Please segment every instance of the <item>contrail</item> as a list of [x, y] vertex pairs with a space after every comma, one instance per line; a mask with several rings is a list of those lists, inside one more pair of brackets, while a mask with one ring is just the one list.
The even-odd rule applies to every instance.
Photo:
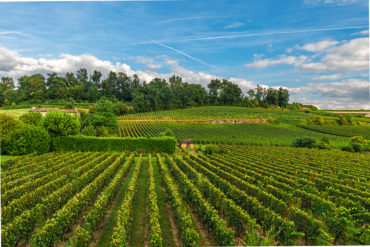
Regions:
[[169, 49], [174, 51], [187, 57], [202, 64], [212, 67], [211, 65], [203, 61], [192, 56], [181, 51], [174, 48], [160, 43], [156, 41], [151, 41], [154, 43], [161, 46]]
[[327, 28], [315, 29], [301, 30], [285, 31], [271, 32], [259, 33], [245, 34], [233, 35], [215, 36], [192, 38], [180, 39], [176, 41], [187, 41], [208, 40], [225, 39], [238, 38], [245, 37], [262, 36], [271, 35], [286, 34], [303, 33], [310, 32], [331, 31], [338, 30], [355, 29], [368, 28], [368, 26], [355, 26], [351, 27], [347, 27]]

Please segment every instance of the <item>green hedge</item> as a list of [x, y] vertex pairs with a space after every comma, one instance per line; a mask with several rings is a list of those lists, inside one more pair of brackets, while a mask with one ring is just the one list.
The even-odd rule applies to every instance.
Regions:
[[155, 137], [147, 138], [143, 137], [135, 138], [104, 137], [98, 137], [82, 136], [78, 135], [76, 136], [61, 136], [56, 138], [56, 147], [57, 151], [118, 151], [127, 150], [129, 151], [144, 150], [147, 152], [165, 152], [170, 154], [174, 153], [177, 142], [175, 138], [171, 137]]

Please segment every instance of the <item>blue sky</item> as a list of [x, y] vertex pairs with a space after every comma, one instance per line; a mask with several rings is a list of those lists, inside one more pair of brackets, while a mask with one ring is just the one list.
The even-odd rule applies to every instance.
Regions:
[[109, 70], [122, 71], [131, 75], [136, 72], [143, 80], [149, 80], [157, 76], [165, 78], [172, 74], [180, 75], [188, 82], [206, 85], [212, 78], [226, 78], [238, 84], [245, 91], [259, 84], [270, 86], [283, 86], [291, 89], [291, 100], [316, 105], [321, 108], [342, 109], [370, 109], [369, 94], [369, 6], [367, 0], [290, 0], [184, 1], [131, 1], [109, 2], [0, 2], [0, 10], [2, 14], [0, 21], [0, 75], [18, 77], [25, 74], [44, 73], [55, 71], [61, 74], [84, 67], [90, 70], [98, 69], [107, 74]]

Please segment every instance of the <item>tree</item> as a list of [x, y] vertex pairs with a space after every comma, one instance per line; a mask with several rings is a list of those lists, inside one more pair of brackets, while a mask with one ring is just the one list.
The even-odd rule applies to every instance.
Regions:
[[91, 113], [89, 113], [86, 119], [83, 124], [83, 127], [90, 125], [94, 126], [98, 133], [98, 128], [96, 127], [105, 127], [112, 133], [118, 129], [118, 126], [115, 113], [114, 112], [114, 107], [111, 101], [108, 100], [104, 98], [101, 98], [97, 103], [95, 108], [95, 112]]
[[64, 99], [68, 97], [68, 91], [67, 86], [64, 79], [56, 75], [58, 74], [55, 73], [49, 73], [48, 76], [46, 83], [47, 88], [46, 91], [47, 97], [50, 99]]
[[0, 105], [9, 104], [10, 102], [10, 96], [14, 91], [15, 85], [13, 79], [9, 77], [1, 77], [0, 86]]
[[221, 81], [217, 79], [213, 80], [211, 80], [211, 81], [207, 86], [209, 90], [209, 96], [210, 104], [217, 104], [218, 102], [219, 91], [221, 86]]
[[278, 91], [278, 104], [280, 107], [284, 107], [284, 108], [288, 106], [289, 98], [289, 92], [288, 90], [281, 87], [280, 87]]
[[19, 87], [18, 86], [18, 91], [20, 95], [20, 99], [23, 100], [30, 100], [35, 103], [39, 102], [43, 102], [45, 100], [46, 92], [46, 88], [45, 79], [43, 75], [39, 74], [34, 74], [36, 75], [27, 76], [23, 76], [18, 79]]
[[268, 105], [278, 105], [278, 92], [277, 90], [272, 88], [268, 88], [267, 90], [266, 97], [266, 101]]
[[235, 84], [229, 81], [224, 79], [221, 84], [220, 87], [220, 89], [219, 102], [225, 105], [236, 105], [240, 103], [242, 99], [242, 92], [238, 85]]

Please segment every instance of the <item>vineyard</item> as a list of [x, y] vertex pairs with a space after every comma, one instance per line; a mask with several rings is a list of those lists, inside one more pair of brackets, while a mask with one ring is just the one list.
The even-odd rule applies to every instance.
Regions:
[[370, 139], [370, 127], [369, 125], [363, 126], [328, 126], [322, 125], [324, 126], [316, 125], [308, 125], [304, 126], [300, 126], [306, 129], [313, 130], [318, 132], [347, 137], [357, 136], [361, 136], [367, 139]]
[[218, 124], [196, 123], [162, 122], [149, 121], [145, 122], [124, 122], [120, 123], [120, 137], [136, 137], [159, 136], [157, 135], [167, 129], [171, 129], [177, 139], [192, 139], [198, 143], [204, 143], [251, 144], [289, 145], [297, 138], [304, 136], [309, 136], [320, 139], [324, 137], [329, 138], [338, 148], [344, 145], [348, 142], [348, 138], [319, 132], [314, 130], [306, 129], [286, 124], [270, 125], [272, 124]]
[[[317, 117], [317, 115], [307, 113], [290, 111], [286, 110], [274, 110], [258, 108], [237, 107], [227, 106], [204, 106], [202, 107], [190, 108], [184, 109], [161, 111], [141, 113], [128, 114], [120, 117], [119, 120], [190, 120], [200, 120], [223, 119], [266, 119], [271, 118], [283, 121], [298, 119], [309, 119]], [[334, 119], [334, 117], [324, 116], [325, 119]]]
[[366, 154], [354, 154], [337, 151], [302, 149], [287, 147], [246, 146], [240, 145], [220, 145], [220, 153], [209, 155], [179, 149], [174, 155], [107, 152], [49, 153], [41, 156], [31, 155], [7, 160], [2, 164], [1, 181], [2, 198], [1, 233], [2, 246], [193, 246], [216, 245], [289, 245], [370, 244], [370, 220], [370, 157]]

